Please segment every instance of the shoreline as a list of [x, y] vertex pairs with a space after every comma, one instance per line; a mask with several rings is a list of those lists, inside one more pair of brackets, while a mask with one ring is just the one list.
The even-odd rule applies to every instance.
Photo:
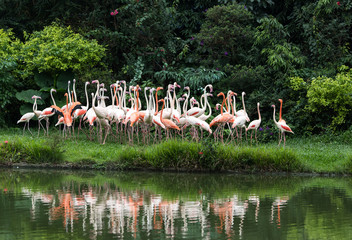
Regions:
[[34, 164], [22, 162], [18, 163], [0, 163], [0, 169], [17, 169], [40, 170], [68, 170], [78, 171], [85, 170], [94, 171], [117, 172], [139, 172], [166, 173], [180, 173], [203, 174], [214, 174], [247, 175], [274, 176], [288, 176], [311, 177], [351, 177], [352, 174], [348, 173], [320, 172], [322, 173], [312, 172], [294, 172], [286, 171], [288, 172], [278, 171], [256, 171], [234, 170], [221, 170], [217, 171], [205, 170], [178, 169], [168, 169], [146, 168], [126, 168], [122, 169], [117, 167], [109, 167], [101, 165], [97, 166], [89, 165], [80, 165], [72, 163], [58, 164], [44, 163], [38, 164]]

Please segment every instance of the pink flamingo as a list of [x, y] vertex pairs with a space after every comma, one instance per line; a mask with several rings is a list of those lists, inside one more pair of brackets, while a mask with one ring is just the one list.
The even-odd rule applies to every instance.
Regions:
[[172, 129], [176, 129], [176, 130], [180, 131], [180, 128], [172, 121], [168, 119], [164, 119], [163, 120], [162, 115], [164, 108], [165, 104], [165, 100], [163, 99], [162, 99], [157, 102], [163, 102], [162, 109], [160, 115], [160, 120], [166, 128], [166, 130]]
[[[260, 119], [254, 120], [253, 121], [249, 123], [248, 128], [247, 126], [246, 131], [250, 130], [255, 130], [255, 138], [257, 142], [257, 130], [259, 127], [261, 123], [261, 118], [260, 111], [259, 106], [260, 108], [260, 104], [258, 101], [257, 105], [257, 109], [259, 118]], [[252, 142], [252, 135], [253, 131], [251, 133], [251, 144]]]
[[278, 143], [279, 146], [282, 140], [282, 134], [284, 138], [284, 147], [285, 145], [286, 140], [285, 136], [285, 132], [288, 132], [293, 133], [293, 132], [289, 126], [284, 122], [280, 121], [282, 122], [277, 122], [275, 118], [275, 105], [272, 105], [273, 109], [274, 107], [273, 114], [273, 119], [277, 127], [280, 131], [281, 133], [281, 137], [279, 141], [279, 145]]

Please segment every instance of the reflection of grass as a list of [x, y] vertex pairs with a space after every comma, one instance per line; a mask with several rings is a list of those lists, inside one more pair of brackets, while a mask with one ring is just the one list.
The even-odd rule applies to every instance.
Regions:
[[233, 174], [195, 174], [185, 173], [123, 172], [72, 171], [40, 170], [0, 170], [0, 176], [3, 180], [0, 184], [0, 189], [6, 188], [12, 191], [21, 192], [22, 187], [48, 192], [52, 192], [62, 189], [69, 189], [73, 192], [80, 191], [89, 187], [103, 191], [117, 190], [125, 192], [142, 191], [162, 195], [164, 200], [199, 200], [204, 196], [211, 198], [226, 198], [236, 196], [243, 200], [247, 199], [251, 196], [257, 196], [261, 198], [274, 198], [278, 196], [287, 196], [292, 197], [306, 188], [318, 187], [344, 190], [348, 196], [352, 197], [352, 191], [350, 191], [350, 179], [341, 178], [302, 177], [274, 176], [237, 175]]
[[110, 141], [103, 145], [86, 140], [84, 134], [80, 134], [80, 139], [69, 139], [63, 140], [57, 131], [52, 131], [50, 137], [31, 137], [27, 134], [22, 138], [22, 132], [17, 130], [3, 130], [0, 134], [0, 141], [9, 140], [8, 148], [1, 147], [2, 162], [17, 162], [21, 161], [31, 163], [60, 162], [64, 161], [77, 167], [86, 166], [95, 168], [142, 169], [148, 168], [161, 170], [168, 169], [194, 171], [192, 170], [209, 171], [229, 170], [250, 172], [259, 171], [286, 171], [303, 172], [350, 173], [352, 169], [352, 147], [348, 144], [343, 144], [336, 141], [327, 142], [324, 137], [300, 138], [288, 138], [286, 148], [279, 147], [274, 143], [265, 143], [251, 146], [245, 143], [240, 146], [236, 145], [230, 145], [218, 144], [208, 140], [201, 143], [177, 140], [166, 141], [159, 144], [147, 146], [135, 145], [123, 145]]

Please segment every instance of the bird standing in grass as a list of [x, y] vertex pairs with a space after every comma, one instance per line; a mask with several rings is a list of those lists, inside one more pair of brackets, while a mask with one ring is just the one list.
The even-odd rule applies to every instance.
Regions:
[[[259, 127], [261, 123], [261, 118], [260, 111], [259, 106], [260, 108], [260, 104], [258, 101], [257, 106], [258, 115], [259, 119], [255, 120], [253, 120], [253, 121], [249, 123], [248, 128], [247, 126], [246, 131], [251, 130], [254, 130], [255, 132], [255, 138], [256, 142], [258, 142], [257, 139], [257, 130]], [[252, 142], [252, 135], [253, 131], [251, 133], [251, 144]]]
[[293, 133], [293, 132], [289, 126], [283, 121], [280, 122], [276, 121], [275, 116], [275, 105], [272, 105], [273, 109], [274, 107], [273, 114], [273, 119], [278, 129], [280, 130], [281, 136], [279, 140], [279, 144], [278, 144], [279, 146], [282, 140], [282, 135], [284, 138], [284, 147], [285, 145], [286, 140], [285, 136], [285, 132], [288, 132]]

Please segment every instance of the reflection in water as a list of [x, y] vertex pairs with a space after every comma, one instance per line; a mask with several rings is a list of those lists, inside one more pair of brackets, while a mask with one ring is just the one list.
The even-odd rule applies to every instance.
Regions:
[[[238, 239], [279, 238], [285, 238], [292, 234], [292, 227], [295, 227], [299, 238], [300, 232], [309, 226], [303, 224], [311, 213], [307, 204], [310, 200], [299, 197], [311, 189], [306, 187], [311, 179], [296, 179], [296, 185], [292, 183], [294, 179], [280, 179], [288, 188], [274, 183], [279, 179], [255, 179], [244, 176], [231, 176], [223, 178], [216, 176], [208, 175], [204, 178], [199, 175], [192, 176], [194, 181], [189, 181], [192, 177], [184, 175], [179, 178], [174, 174], [170, 174], [170, 179], [165, 175], [148, 175], [144, 177], [131, 178], [131, 172], [125, 176], [110, 176], [106, 178], [106, 182], [97, 179], [95, 174], [91, 178], [78, 176], [74, 174], [50, 173], [51, 183], [44, 181], [36, 185], [35, 179], [44, 177], [42, 173], [28, 172], [11, 172], [11, 178], [8, 171], [2, 173], [6, 180], [0, 186], [3, 190], [0, 194], [0, 200], [6, 204], [0, 206], [0, 211], [5, 210], [17, 212], [16, 207], [20, 202], [29, 201], [28, 207], [31, 223], [37, 222], [46, 223], [45, 237], [53, 230], [60, 230], [54, 234], [68, 235], [74, 238], [81, 238], [100, 239], [108, 237], [113, 238], [133, 238], [137, 239], [156, 238]], [[17, 234], [10, 231], [6, 231], [4, 227], [0, 227], [0, 234]], [[170, 189], [166, 186], [170, 181], [177, 185], [171, 185], [175, 189]], [[26, 233], [28, 236], [41, 238], [36, 234]], [[5, 222], [4, 216], [0, 214], [0, 223]], [[181, 187], [178, 193], [173, 192], [178, 188], [177, 180]], [[202, 181], [207, 184], [215, 184], [215, 186], [203, 185]], [[340, 203], [340, 207], [344, 208], [344, 204]], [[301, 222], [293, 224], [295, 220]], [[227, 186], [223, 180], [229, 183]], [[34, 227], [33, 232], [38, 231]], [[348, 231], [352, 230], [349, 226]]]

